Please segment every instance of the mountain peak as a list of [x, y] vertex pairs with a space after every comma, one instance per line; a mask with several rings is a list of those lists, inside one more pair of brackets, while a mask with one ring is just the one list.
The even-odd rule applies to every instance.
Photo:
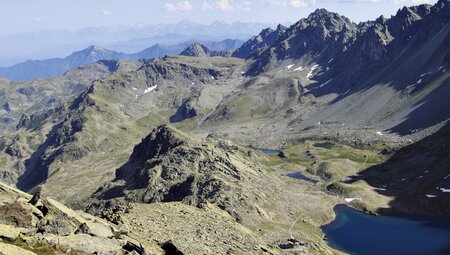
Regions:
[[180, 55], [185, 56], [199, 56], [197, 57], [204, 56], [208, 56], [212, 53], [211, 52], [207, 47], [203, 45], [198, 42], [195, 42], [190, 45], [184, 50], [180, 53]]
[[325, 9], [321, 8], [322, 9], [317, 9], [308, 16], [307, 21], [312, 22], [320, 22], [332, 20], [341, 20], [344, 22], [349, 24], [352, 23], [348, 18], [337, 13], [331, 12]]
[[86, 52], [99, 51], [104, 51], [108, 50], [104, 48], [97, 45], [91, 45], [84, 50], [81, 50]]

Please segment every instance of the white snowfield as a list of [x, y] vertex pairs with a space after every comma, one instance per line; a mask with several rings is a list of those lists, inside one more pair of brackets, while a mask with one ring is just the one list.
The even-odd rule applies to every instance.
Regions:
[[450, 189], [444, 188], [440, 188], [441, 192], [448, 193], [450, 193]]
[[292, 64], [293, 65], [288, 65], [287, 68], [288, 70], [292, 68], [294, 65]]
[[144, 90], [144, 94], [148, 94], [149, 93], [157, 88], [157, 85], [150, 87]]
[[319, 66], [320, 65], [313, 65], [315, 66], [311, 67], [311, 69], [309, 73], [307, 74], [306, 78], [308, 79], [312, 77], [313, 73]]

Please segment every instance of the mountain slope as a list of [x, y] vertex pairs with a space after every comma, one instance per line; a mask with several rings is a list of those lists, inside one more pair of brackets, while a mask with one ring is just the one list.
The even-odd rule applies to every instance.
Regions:
[[413, 210], [426, 214], [433, 214], [448, 215], [450, 212], [448, 205], [450, 197], [447, 192], [450, 186], [450, 182], [448, 166], [450, 159], [450, 125], [448, 123], [437, 132], [417, 142], [407, 146], [398, 151], [385, 163], [369, 168], [361, 174], [372, 186], [377, 187], [384, 184], [385, 190], [379, 192], [385, 195], [396, 198], [390, 204], [391, 208], [386, 208], [379, 211], [382, 213], [388, 213], [394, 211], [399, 211], [406, 212]]
[[[449, 91], [449, 56], [449, 1], [440, 1], [434, 6], [425, 5], [403, 9], [390, 19], [381, 18], [376, 21], [357, 26], [344, 17], [320, 9], [288, 28], [283, 36], [271, 46], [253, 54], [247, 63], [248, 67], [246, 74], [252, 78], [243, 86], [242, 90], [226, 98], [202, 125], [206, 130], [220, 130], [239, 139], [249, 139], [248, 143], [259, 143], [269, 137], [280, 137], [284, 140], [312, 137], [323, 137], [329, 139], [342, 139], [342, 133], [354, 133], [353, 137], [346, 135], [346, 140], [365, 141], [384, 139], [377, 132], [391, 133], [402, 135], [419, 135], [417, 131], [431, 128], [450, 117], [448, 112], [449, 102], [444, 95]], [[272, 120], [270, 126], [244, 135], [238, 135], [237, 130], [252, 130], [268, 123], [268, 119]], [[398, 137], [398, 142], [405, 143], [406, 139]], [[243, 101], [253, 103], [246, 106]], [[317, 130], [328, 130], [326, 134]], [[370, 132], [359, 132], [364, 129]]]
[[81, 51], [75, 52], [64, 58], [57, 58], [45, 60], [32, 60], [9, 67], [0, 67], [0, 75], [14, 81], [19, 81], [30, 80], [38, 78], [53, 77], [59, 76], [72, 68], [102, 60], [123, 59], [129, 59], [125, 54], [109, 50], [96, 46], [91, 46]]
[[286, 27], [282, 26], [283, 25], [278, 25], [276, 30], [269, 28], [262, 30], [259, 35], [253, 37], [247, 41], [232, 54], [233, 57], [242, 58], [247, 58], [251, 55], [253, 51], [262, 49], [268, 46], [270, 46], [276, 41], [285, 33]]

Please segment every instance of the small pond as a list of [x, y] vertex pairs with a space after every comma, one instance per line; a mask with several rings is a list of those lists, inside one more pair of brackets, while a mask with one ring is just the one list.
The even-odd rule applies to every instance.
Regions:
[[300, 172], [294, 172], [286, 174], [286, 176], [296, 179], [304, 180], [305, 181], [315, 184], [319, 182], [318, 180], [312, 179], [304, 175]]
[[281, 151], [282, 150], [266, 149], [256, 149], [258, 150], [264, 153], [264, 154], [271, 155], [278, 155]]
[[424, 216], [409, 216], [401, 217], [379, 216], [370, 215], [351, 208], [345, 205], [339, 205], [335, 207], [336, 219], [331, 223], [322, 228], [330, 245], [335, 248], [346, 252], [353, 255], [441, 255], [450, 254], [450, 217]]

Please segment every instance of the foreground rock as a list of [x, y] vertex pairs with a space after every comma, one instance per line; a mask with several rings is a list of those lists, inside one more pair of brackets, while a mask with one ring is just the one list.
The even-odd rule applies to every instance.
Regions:
[[206, 204], [201, 208], [193, 207], [177, 202], [171, 203], [141, 204], [134, 204], [130, 212], [124, 215], [124, 222], [130, 225], [132, 230], [160, 244], [164, 247], [169, 245], [175, 248], [184, 254], [196, 254], [200, 255], [207, 254], [281, 254], [281, 251], [276, 248], [266, 245], [258, 234], [238, 223], [227, 213], [215, 206], [210, 204]]
[[0, 254], [18, 254], [25, 255], [34, 253], [18, 247], [12, 244], [24, 242], [31, 250], [34, 244], [47, 245], [49, 249], [54, 250], [55, 254], [64, 254], [75, 250], [79, 254], [140, 254], [144, 255], [153, 254], [160, 254], [161, 250], [155, 245], [142, 243], [128, 236], [126, 231], [122, 231], [124, 227], [115, 225], [93, 216], [85, 213], [72, 210], [60, 203], [50, 198], [39, 199], [33, 206], [29, 201], [33, 198], [30, 195], [0, 183]]

